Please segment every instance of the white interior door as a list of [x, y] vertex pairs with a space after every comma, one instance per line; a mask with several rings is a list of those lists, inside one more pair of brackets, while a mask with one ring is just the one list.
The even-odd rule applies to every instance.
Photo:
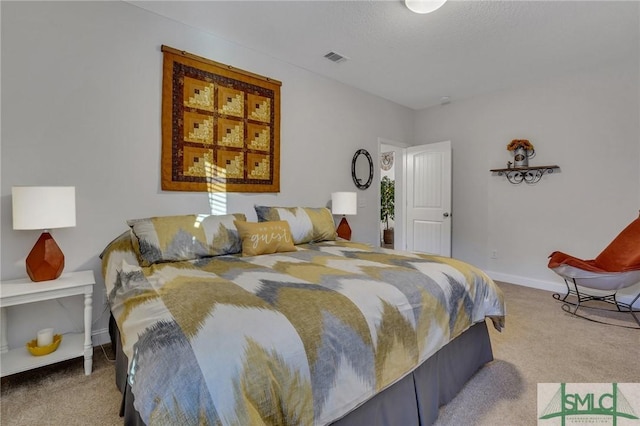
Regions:
[[406, 165], [407, 215], [406, 225], [407, 249], [410, 251], [427, 253], [450, 257], [451, 251], [451, 142], [447, 141], [438, 143], [407, 147]]

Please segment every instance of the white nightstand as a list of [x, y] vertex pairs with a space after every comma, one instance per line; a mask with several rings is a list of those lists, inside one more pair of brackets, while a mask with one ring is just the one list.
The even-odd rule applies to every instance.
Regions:
[[[92, 359], [93, 351], [91, 338], [92, 316], [92, 296], [95, 279], [93, 271], [81, 271], [77, 272], [64, 273], [56, 280], [37, 282], [33, 282], [28, 278], [4, 281], [0, 282], [1, 334], [0, 359], [0, 376], [4, 376], [78, 357], [84, 356], [85, 375], [90, 375], [92, 370]], [[5, 308], [11, 306], [84, 294], [84, 332], [65, 334], [60, 345], [56, 351], [50, 354], [41, 356], [34, 356], [29, 353], [26, 347], [27, 337], [22, 347], [9, 350], [7, 342], [7, 325]]]

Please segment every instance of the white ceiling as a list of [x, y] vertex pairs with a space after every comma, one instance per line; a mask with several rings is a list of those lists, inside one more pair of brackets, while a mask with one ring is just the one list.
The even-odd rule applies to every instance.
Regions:
[[[414, 109], [420, 109], [439, 104], [444, 95], [453, 101], [538, 79], [544, 79], [614, 62], [638, 59], [640, 38], [640, 1], [449, 1], [437, 11], [426, 15], [411, 13], [400, 0], [372, 1], [237, 1], [133, 1], [137, 6], [206, 31], [217, 36]], [[351, 58], [346, 62], [335, 64], [322, 57], [331, 50]]]

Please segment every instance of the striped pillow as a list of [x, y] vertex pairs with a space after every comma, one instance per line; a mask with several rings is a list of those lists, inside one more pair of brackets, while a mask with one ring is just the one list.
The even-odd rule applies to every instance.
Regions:
[[233, 220], [246, 221], [245, 214], [211, 215], [194, 215], [153, 217], [141, 219], [128, 220], [127, 223], [130, 227], [133, 235], [133, 247], [137, 249], [142, 267], [157, 263], [188, 260], [219, 255], [239, 253], [242, 248], [241, 241]]
[[328, 240], [335, 240], [337, 235], [333, 218], [329, 209], [325, 207], [319, 208], [297, 207], [281, 207], [255, 206], [255, 208], [259, 222], [274, 221], [284, 220], [288, 222], [290, 227], [293, 238], [295, 244], [302, 244], [310, 242], [316, 242]]

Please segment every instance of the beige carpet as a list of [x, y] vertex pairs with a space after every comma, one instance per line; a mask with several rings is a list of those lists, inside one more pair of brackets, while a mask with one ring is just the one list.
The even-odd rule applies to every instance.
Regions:
[[[507, 303], [507, 319], [506, 328], [501, 334], [490, 328], [494, 359], [474, 376], [452, 402], [441, 409], [437, 425], [537, 425], [537, 383], [616, 383], [640, 382], [640, 363], [637, 358], [640, 345], [640, 330], [635, 330], [599, 324], [575, 317], [561, 310], [561, 303], [553, 299], [549, 292], [508, 284], [498, 283], [504, 292]], [[630, 314], [616, 314], [611, 319], [622, 320], [628, 325], [635, 325]]]
[[[89, 376], [85, 376], [83, 359], [79, 358], [39, 369], [2, 378], [1, 393], [1, 413], [0, 422], [1, 426], [20, 425], [78, 425], [122, 426], [123, 422], [119, 415], [121, 396], [115, 385], [115, 367], [107, 358], [100, 347], [95, 347], [93, 359], [93, 373]], [[105, 352], [110, 359], [115, 358], [109, 345]]]
[[[437, 425], [536, 425], [537, 382], [640, 382], [640, 364], [637, 357], [640, 344], [640, 331], [602, 325], [573, 317], [560, 309], [560, 303], [552, 299], [551, 293], [513, 285], [499, 283], [506, 296], [508, 313], [506, 328], [501, 334], [490, 328], [495, 360], [487, 365], [474, 376], [452, 402], [441, 409]], [[84, 376], [81, 359], [2, 379], [0, 424], [6, 425], [123, 425], [118, 415], [121, 397], [114, 384], [114, 368], [98, 346], [94, 354], [94, 370], [91, 376]], [[631, 325], [631, 319], [623, 316], [622, 320]]]

